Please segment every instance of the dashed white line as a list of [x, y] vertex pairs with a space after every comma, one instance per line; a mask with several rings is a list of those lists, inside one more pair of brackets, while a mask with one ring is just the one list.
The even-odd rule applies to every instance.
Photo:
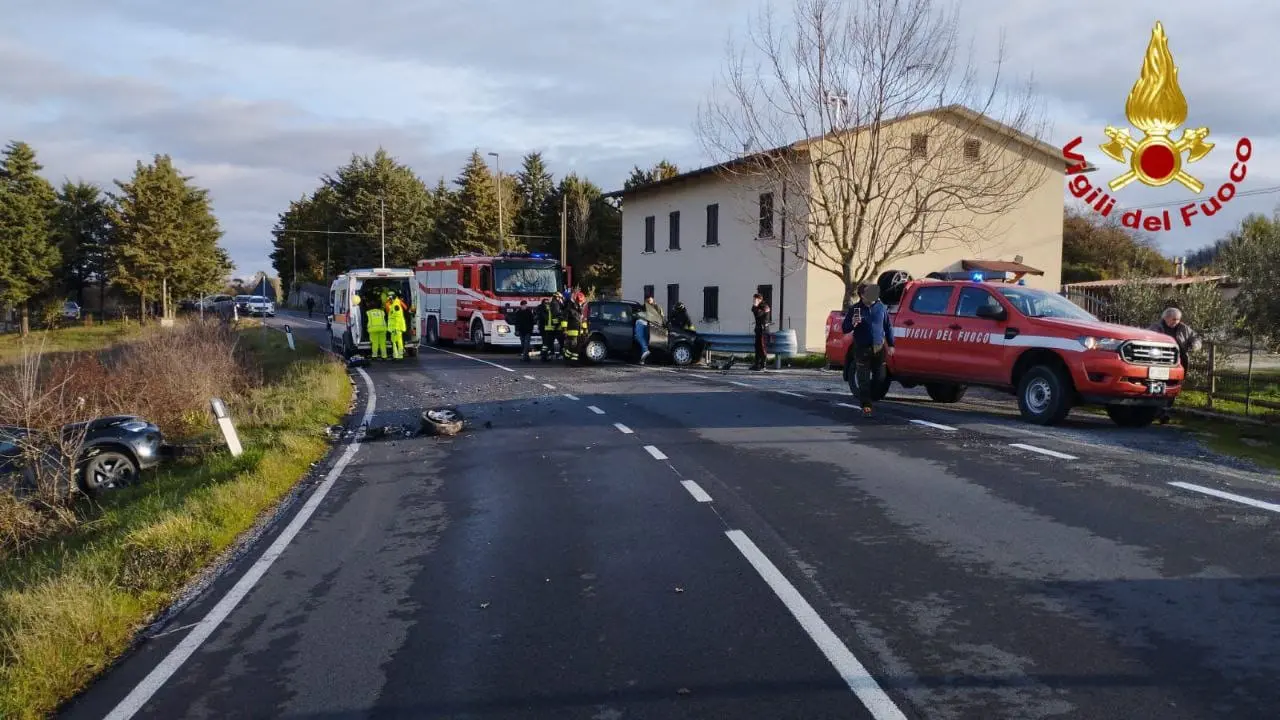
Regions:
[[907, 720], [905, 716], [866, 668], [841, 641], [800, 593], [741, 530], [730, 530], [725, 533], [784, 604], [875, 720]]
[[804, 398], [807, 397], [801, 394], [789, 391], [783, 390], [774, 390], [774, 392], [780, 394], [800, 398]]
[[614, 427], [624, 434], [633, 434], [633, 432], [630, 428], [625, 425], [621, 423], [614, 423]]
[[914, 424], [941, 430], [951, 431], [955, 431], [958, 429], [954, 427], [928, 421], [917, 419], [913, 419], [909, 421]]
[[742, 387], [748, 388], [753, 387], [746, 383], [735, 381], [729, 381], [730, 384]]
[[1239, 503], [1273, 512], [1280, 513], [1280, 504], [1271, 503], [1211, 488], [1184, 482], [1169, 482], [1171, 486]]
[[596, 406], [591, 405], [587, 408], [592, 412], [599, 415], [604, 415], [606, 412]]
[[643, 447], [655, 460], [666, 460], [668, 458], [658, 447], [651, 445], [647, 445]]
[[552, 390], [557, 389], [554, 385], [546, 383], [543, 383], [543, 387], [547, 389]]
[[836, 403], [837, 406], [850, 409], [858, 409], [858, 407], [854, 405], [847, 403]]
[[689, 373], [690, 377], [696, 378], [699, 379], [706, 380], [710, 379], [706, 376], [697, 374]]
[[[155, 668], [106, 716], [106, 720], [128, 720], [146, 705], [154, 695], [214, 632], [255, 586], [298, 534], [324, 499], [361, 446], [357, 439], [352, 441], [315, 491], [276, 539], [240, 579], [179, 644], [165, 656]], [[368, 388], [368, 404], [361, 423], [368, 426], [374, 414], [377, 398], [372, 378], [362, 369], [356, 368]]]
[[1047, 456], [1065, 460], [1075, 460], [1080, 459], [1076, 456], [1067, 454], [1027, 444], [1019, 443], [1013, 443], [1009, 446], [1016, 448], [1045, 455]]
[[704, 503], [708, 503], [712, 502], [712, 498], [693, 480], [683, 480], [681, 483], [697, 502]]
[[[431, 350], [467, 359], [488, 365], [510, 373], [515, 373], [515, 370], [487, 360], [462, 353], [456, 352], [433, 346], [427, 345], [421, 347]], [[531, 376], [529, 379], [533, 379]]]
[[580, 398], [574, 395], [565, 392], [564, 397], [574, 401], [578, 401], [581, 399]]

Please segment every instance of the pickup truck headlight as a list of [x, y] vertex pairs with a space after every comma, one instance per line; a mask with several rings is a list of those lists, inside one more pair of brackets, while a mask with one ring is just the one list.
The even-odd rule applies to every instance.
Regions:
[[1092, 336], [1083, 336], [1076, 339], [1087, 349], [1092, 350], [1117, 351], [1123, 341], [1115, 338], [1100, 338]]

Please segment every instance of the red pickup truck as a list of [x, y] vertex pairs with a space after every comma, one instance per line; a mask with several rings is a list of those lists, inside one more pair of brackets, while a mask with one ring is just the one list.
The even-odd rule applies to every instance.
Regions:
[[[1161, 407], [1180, 392], [1184, 376], [1177, 347], [1167, 336], [1138, 328], [1105, 323], [1059, 295], [1018, 285], [989, 282], [913, 280], [904, 287], [899, 305], [890, 308], [896, 351], [888, 361], [889, 378], [908, 388], [923, 384], [932, 400], [949, 404], [961, 400], [968, 386], [990, 387], [1015, 393], [1022, 416], [1033, 424], [1050, 425], [1061, 422], [1075, 405], [1102, 405], [1116, 424], [1130, 428], [1150, 425]], [[827, 322], [826, 357], [833, 366], [842, 367], [852, 392], [857, 393], [856, 373], [852, 372], [851, 335], [841, 331], [843, 313], [833, 310]], [[888, 391], [888, 381], [875, 393], [882, 398]]]

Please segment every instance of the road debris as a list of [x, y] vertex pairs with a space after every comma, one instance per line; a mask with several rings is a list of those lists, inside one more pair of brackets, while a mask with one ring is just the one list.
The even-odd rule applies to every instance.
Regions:
[[422, 411], [421, 433], [429, 435], [440, 436], [452, 436], [457, 434], [465, 428], [465, 420], [462, 414], [454, 407], [441, 407]]

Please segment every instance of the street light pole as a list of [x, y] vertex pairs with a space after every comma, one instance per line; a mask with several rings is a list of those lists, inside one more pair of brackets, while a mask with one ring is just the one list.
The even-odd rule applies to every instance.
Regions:
[[487, 154], [495, 158], [496, 169], [498, 209], [499, 220], [498, 231], [499, 253], [505, 251], [504, 230], [503, 195], [502, 176], [499, 153], [491, 152]]
[[386, 268], [385, 251], [385, 198], [380, 196], [380, 224], [381, 246], [381, 268]]

